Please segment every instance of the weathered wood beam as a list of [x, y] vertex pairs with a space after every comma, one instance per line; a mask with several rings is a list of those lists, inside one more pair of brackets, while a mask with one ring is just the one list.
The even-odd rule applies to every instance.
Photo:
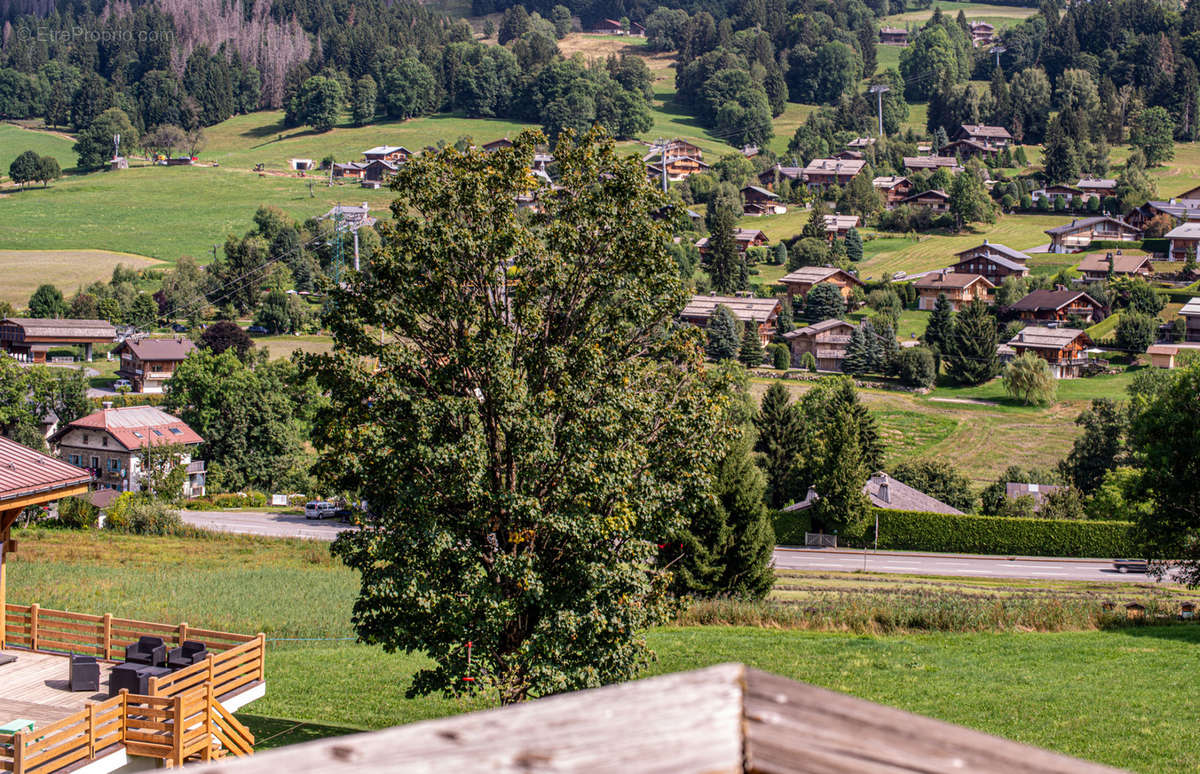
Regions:
[[0, 502], [0, 508], [6, 509], [15, 508], [19, 510], [32, 505], [37, 505], [56, 501], [70, 496], [87, 494], [90, 486], [86, 482], [75, 485], [10, 499]]

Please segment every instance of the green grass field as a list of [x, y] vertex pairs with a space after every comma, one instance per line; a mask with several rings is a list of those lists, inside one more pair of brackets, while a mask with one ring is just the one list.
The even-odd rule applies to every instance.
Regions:
[[8, 123], [0, 123], [0, 180], [7, 182], [9, 168], [13, 160], [24, 151], [32, 150], [40, 155], [54, 157], [64, 170], [74, 167], [76, 157], [72, 149], [73, 141], [57, 133], [28, 130]]
[[[1068, 632], [938, 633], [883, 636], [730, 626], [674, 626], [648, 632], [647, 640], [659, 657], [646, 674], [661, 674], [732, 661], [1062, 752], [1142, 772], [1190, 772], [1200, 755], [1200, 738], [1191, 732], [1191, 720], [1200, 704], [1184, 675], [1200, 640], [1200, 626], [1159, 626]], [[167, 621], [247, 632], [264, 631], [268, 635], [267, 696], [247, 707], [243, 715], [265, 747], [364, 728], [376, 728], [489, 707], [490, 699], [403, 698], [414, 673], [428, 664], [421, 654], [386, 654], [380, 649], [337, 639], [353, 636], [348, 619], [358, 583], [353, 573], [331, 561], [327, 545], [225, 536], [208, 539], [172, 539], [26, 530], [19, 532], [20, 551], [11, 558], [9, 593], [14, 602]], [[1023, 593], [1021, 582], [969, 582], [848, 574], [788, 573], [780, 581], [780, 595], [794, 595], [797, 586], [813, 586], [809, 593], [855, 594], [871, 583], [917, 589], [956, 585], [990, 605], [997, 596]], [[1067, 595], [1091, 591], [1083, 583], [1054, 586]], [[323, 638], [313, 642], [280, 641], [289, 638]]]
[[897, 235], [887, 235], [889, 239], [866, 242], [859, 274], [865, 277], [880, 277], [902, 271], [913, 273], [945, 267], [952, 263], [954, 253], [981, 243], [985, 239], [1021, 250], [1048, 243], [1049, 237], [1043, 232], [1047, 228], [1069, 222], [1069, 217], [1047, 215], [999, 215], [996, 224], [975, 223], [960, 234], [922, 234], [914, 239]]
[[958, 11], [962, 10], [969, 21], [986, 21], [998, 26], [1011, 26], [1038, 13], [1036, 8], [967, 2], [945, 1], [939, 0], [930, 8], [899, 13], [885, 17], [881, 25], [903, 26], [907, 23], [923, 23], [933, 15], [935, 9], [940, 9], [943, 14], [957, 15]]

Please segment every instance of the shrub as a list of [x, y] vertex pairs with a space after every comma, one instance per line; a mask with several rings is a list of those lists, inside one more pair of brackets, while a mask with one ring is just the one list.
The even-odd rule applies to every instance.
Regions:
[[800, 362], [800, 367], [808, 372], [815, 373], [817, 372], [817, 365], [816, 360], [812, 352], [805, 352], [802, 356]]
[[171, 509], [163, 503], [149, 499], [134, 493], [128, 492], [121, 495], [108, 512], [106, 528], [117, 531], [141, 535], [172, 536], [195, 536], [203, 534], [203, 531], [184, 523], [178, 511]]
[[899, 361], [899, 371], [902, 381], [907, 385], [919, 388], [927, 388], [932, 386], [936, 378], [936, 366], [932, 351], [928, 347], [919, 346], [903, 349]]
[[787, 371], [790, 367], [790, 351], [788, 346], [784, 344], [771, 344], [773, 365], [776, 370]]
[[1021, 194], [1019, 201], [1019, 205], [1021, 209], [1026, 210], [1031, 209], [1033, 205], [1032, 198], [1029, 194]]
[[58, 526], [69, 529], [86, 529], [95, 527], [99, 510], [84, 498], [78, 497], [70, 497], [62, 500], [58, 503]]

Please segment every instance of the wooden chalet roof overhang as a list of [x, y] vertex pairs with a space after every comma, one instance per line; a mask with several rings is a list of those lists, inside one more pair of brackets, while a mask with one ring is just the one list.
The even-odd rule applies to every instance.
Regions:
[[235, 774], [276, 773], [371, 774], [377, 772], [512, 772], [630, 774], [669, 772], [676, 774], [901, 774], [965, 772], [976, 774], [1099, 774], [1115, 770], [777, 676], [734, 663], [559, 695], [507, 707], [279, 748], [248, 757], [193, 767], [200, 774]]
[[[51, 502], [69, 496], [87, 494], [92, 477], [89, 472], [0, 436], [0, 612], [6, 608], [6, 556], [16, 550], [16, 543], [11, 538], [11, 529], [22, 510], [28, 507]], [[0, 649], [5, 646], [4, 615], [0, 614]]]

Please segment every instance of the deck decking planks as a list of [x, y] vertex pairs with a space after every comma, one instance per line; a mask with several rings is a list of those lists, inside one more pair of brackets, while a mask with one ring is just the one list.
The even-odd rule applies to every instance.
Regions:
[[17, 718], [26, 718], [35, 722], [35, 727], [53, 722], [85, 708], [88, 703], [108, 698], [107, 690], [108, 678], [113, 664], [101, 661], [101, 691], [96, 693], [88, 692], [73, 693], [68, 690], [69, 660], [65, 655], [32, 652], [8, 648], [3, 653], [17, 657], [17, 661], [0, 667], [0, 723]]

